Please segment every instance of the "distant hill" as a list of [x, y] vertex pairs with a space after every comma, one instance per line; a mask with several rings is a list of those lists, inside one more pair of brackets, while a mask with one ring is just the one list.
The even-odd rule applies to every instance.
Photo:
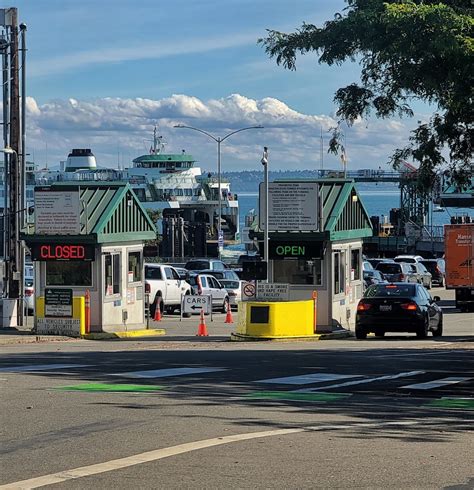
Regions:
[[[230, 172], [222, 173], [222, 178], [230, 181], [231, 185], [231, 190], [236, 193], [243, 192], [258, 192], [259, 183], [263, 181], [263, 171], [249, 170], [250, 171]], [[318, 179], [317, 170], [298, 170], [296, 171], [269, 171], [269, 180], [272, 181], [280, 179]], [[388, 183], [380, 183], [376, 186], [381, 189], [393, 189], [396, 185]], [[370, 189], [374, 187], [375, 184], [370, 184], [360, 183], [356, 186], [360, 189], [366, 188]]]

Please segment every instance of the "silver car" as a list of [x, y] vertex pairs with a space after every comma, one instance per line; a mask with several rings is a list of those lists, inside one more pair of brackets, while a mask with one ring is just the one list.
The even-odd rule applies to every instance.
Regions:
[[417, 282], [421, 284], [427, 289], [431, 289], [432, 285], [432, 274], [428, 271], [424, 265], [419, 262], [415, 262], [417, 263], [412, 263], [408, 264], [417, 278]]
[[224, 314], [227, 310], [227, 305], [229, 302], [229, 294], [227, 290], [216, 278], [209, 274], [191, 274], [188, 280], [189, 284], [191, 285], [193, 294], [211, 296], [212, 307], [221, 310]]

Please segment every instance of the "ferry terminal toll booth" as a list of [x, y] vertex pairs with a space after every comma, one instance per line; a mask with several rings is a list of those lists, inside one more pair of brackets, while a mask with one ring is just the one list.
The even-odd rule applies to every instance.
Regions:
[[35, 328], [38, 333], [74, 335], [79, 335], [77, 324], [81, 318], [86, 290], [90, 295], [90, 333], [142, 329], [145, 324], [145, 300], [143, 254], [144, 241], [156, 239], [156, 228], [127, 182], [97, 183], [82, 182], [78, 184], [57, 183], [47, 187], [35, 187], [35, 232], [22, 236], [31, 251], [31, 257], [35, 264]]
[[[299, 213], [301, 209], [293, 209], [292, 204], [301, 189], [306, 188], [308, 198], [302, 206], [308, 218], [307, 223], [313, 223], [313, 227], [306, 226], [304, 231], [285, 230], [273, 231], [275, 227], [270, 225], [268, 273], [269, 282], [289, 284], [289, 301], [310, 299], [313, 291], [317, 291], [317, 333], [330, 332], [339, 327], [354, 330], [357, 304], [363, 294], [362, 243], [364, 237], [372, 236], [372, 225], [368, 214], [358, 194], [353, 181], [341, 179], [321, 180], [279, 180], [269, 184], [277, 186], [293, 185], [294, 189], [289, 188], [289, 201], [285, 204], [285, 194], [270, 196], [269, 213], [285, 209], [291, 222], [291, 213]], [[257, 232], [261, 252], [263, 252], [263, 232]]]

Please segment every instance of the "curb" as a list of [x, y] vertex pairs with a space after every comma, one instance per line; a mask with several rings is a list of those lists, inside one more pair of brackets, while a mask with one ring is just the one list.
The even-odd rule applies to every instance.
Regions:
[[163, 329], [142, 329], [140, 330], [127, 331], [113, 332], [103, 332], [93, 333], [82, 335], [82, 338], [88, 340], [102, 340], [123, 339], [143, 337], [152, 337], [165, 335], [166, 331]]
[[352, 336], [352, 333], [348, 331], [342, 331], [340, 332], [333, 332], [325, 334], [317, 334], [305, 336], [252, 336], [244, 334], [236, 333], [231, 333], [230, 340], [243, 342], [248, 341], [269, 341], [280, 342], [303, 341], [315, 341], [337, 339], [347, 338]]

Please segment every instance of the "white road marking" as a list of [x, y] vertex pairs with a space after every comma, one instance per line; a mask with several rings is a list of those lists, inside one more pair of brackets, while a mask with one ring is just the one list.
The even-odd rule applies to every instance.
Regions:
[[169, 369], [165, 369], [147, 370], [130, 372], [120, 373], [114, 373], [109, 376], [116, 376], [124, 378], [155, 378], [170, 377], [188, 375], [198, 374], [222, 371], [227, 370], [224, 368], [171, 368]]
[[80, 364], [46, 364], [42, 365], [28, 365], [20, 366], [6, 367], [0, 368], [0, 372], [12, 373], [27, 372], [36, 372], [52, 370], [59, 369], [63, 369], [84, 367], [88, 367], [88, 365]]
[[350, 381], [342, 383], [327, 386], [316, 388], [310, 388], [298, 390], [295, 390], [295, 392], [311, 392], [323, 390], [325, 391], [329, 389], [350, 386], [369, 383], [406, 377], [414, 376], [425, 373], [425, 371], [412, 371], [410, 372], [399, 373], [394, 375], [388, 375], [374, 378], [370, 378], [359, 380]]
[[403, 386], [400, 388], [404, 389], [408, 389], [427, 390], [441, 387], [453, 384], [455, 384], [472, 379], [474, 379], [470, 377], [447, 377], [449, 378], [444, 378], [428, 382]]
[[329, 373], [313, 373], [296, 376], [266, 379], [255, 381], [255, 383], [285, 384], [292, 385], [302, 385], [316, 383], [320, 383], [324, 382], [357, 377], [361, 377], [361, 375], [345, 375]]
[[449, 351], [432, 352], [428, 352], [412, 353], [406, 352], [402, 354], [389, 354], [391, 353], [381, 355], [373, 356], [375, 358], [382, 358], [403, 357], [425, 356], [434, 355], [443, 355], [448, 354], [459, 353], [463, 354], [465, 352], [458, 350], [451, 350]]
[[366, 427], [392, 427], [416, 425], [418, 421], [378, 422], [347, 423], [336, 425], [322, 425], [303, 428], [283, 429], [232, 435], [192, 442], [150, 451], [119, 459], [63, 471], [26, 480], [14, 482], [0, 486], [0, 490], [9, 490], [30, 489], [90, 476], [159, 460], [169, 457], [201, 449], [242, 441], [274, 436], [279, 436], [307, 432], [335, 430], [343, 430]]

